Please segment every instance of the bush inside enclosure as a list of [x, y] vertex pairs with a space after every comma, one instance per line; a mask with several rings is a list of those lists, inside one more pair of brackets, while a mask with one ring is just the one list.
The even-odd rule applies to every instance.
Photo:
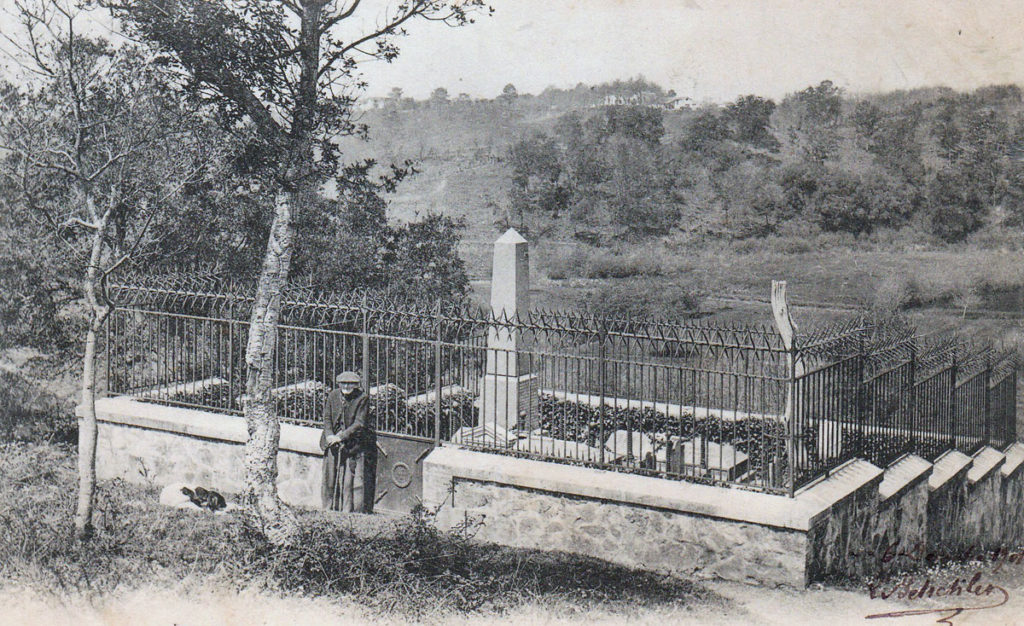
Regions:
[[914, 453], [928, 460], [932, 461], [945, 451], [955, 447], [948, 438], [930, 437], [917, 437], [913, 439], [905, 435], [893, 435], [882, 433], [870, 433], [866, 434], [850, 428], [843, 428], [841, 443], [843, 450], [863, 450], [870, 461], [876, 465], [883, 467], [887, 466], [906, 453]]
[[234, 591], [250, 588], [271, 593], [354, 601], [383, 613], [397, 614], [409, 620], [478, 612], [501, 613], [539, 600], [625, 611], [638, 604], [676, 606], [704, 600], [708, 594], [692, 583], [566, 554], [520, 550], [467, 541], [472, 535], [472, 524], [456, 532], [441, 532], [429, 524], [430, 514], [424, 510], [360, 534], [322, 512], [299, 512], [303, 537], [294, 547], [276, 548], [245, 526], [242, 516], [201, 514], [158, 506], [158, 493], [116, 481], [98, 486], [95, 535], [90, 542], [78, 542], [68, 533], [74, 509], [74, 456], [68, 448], [53, 445], [9, 444], [0, 446], [0, 539], [0, 578], [45, 594], [100, 594], [157, 586], [183, 595], [215, 589]]
[[216, 408], [231, 411], [240, 411], [237, 395], [241, 392], [236, 389], [232, 390], [231, 386], [226, 383], [206, 385], [199, 389], [179, 392], [163, 396], [149, 398], [143, 397], [138, 399], [145, 401], [159, 403], [164, 402], [191, 406]]
[[[371, 397], [371, 417], [377, 429], [424, 437], [434, 437], [434, 419], [435, 405], [433, 400], [407, 404], [405, 395], [396, 385], [382, 385], [380, 390]], [[329, 388], [312, 385], [305, 388], [293, 388], [275, 395], [275, 408], [280, 419], [285, 422], [318, 427], [323, 423], [323, 409]], [[224, 383], [211, 385], [198, 390], [153, 398], [138, 398], [142, 401], [200, 407], [240, 414], [239, 391]], [[457, 390], [442, 397], [439, 423], [441, 439], [449, 439], [459, 427], [476, 424], [478, 410], [475, 405], [476, 396], [467, 390]]]
[[729, 443], [748, 455], [754, 467], [762, 467], [774, 460], [784, 461], [786, 427], [781, 421], [762, 418], [749, 418], [726, 420], [716, 417], [696, 419], [689, 413], [673, 417], [649, 407], [641, 408], [618, 408], [609, 406], [604, 409], [602, 429], [602, 410], [596, 406], [558, 399], [549, 394], [542, 394], [540, 401], [541, 427], [543, 434], [600, 448], [605, 442], [600, 440], [602, 433], [605, 438], [617, 430], [629, 430], [655, 435], [676, 436], [684, 440], [698, 436], [717, 443]]
[[[377, 429], [423, 437], [435, 437], [435, 403], [433, 399], [411, 403], [406, 402], [404, 396], [391, 391], [387, 393], [379, 393], [373, 397], [372, 406], [374, 422]], [[442, 395], [438, 422], [440, 440], [448, 440], [460, 427], [476, 425], [479, 410], [475, 403], [477, 395], [465, 390], [458, 390], [446, 395]]]

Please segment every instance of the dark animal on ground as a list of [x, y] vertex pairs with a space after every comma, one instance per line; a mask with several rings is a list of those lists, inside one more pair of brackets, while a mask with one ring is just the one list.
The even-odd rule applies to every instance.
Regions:
[[192, 503], [201, 508], [205, 508], [213, 511], [217, 511], [226, 507], [226, 500], [222, 495], [215, 491], [205, 489], [198, 485], [194, 490], [184, 487], [181, 488], [181, 492], [189, 498]]

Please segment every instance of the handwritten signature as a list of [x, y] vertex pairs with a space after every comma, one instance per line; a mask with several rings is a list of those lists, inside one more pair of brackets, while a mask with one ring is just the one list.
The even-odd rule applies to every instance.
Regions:
[[931, 598], [986, 599], [986, 603], [973, 606], [954, 605], [937, 608], [912, 609], [867, 615], [866, 619], [894, 618], [935, 614], [941, 615], [935, 623], [953, 625], [952, 618], [969, 611], [989, 610], [1002, 606], [1008, 602], [1009, 594], [1005, 588], [983, 580], [984, 571], [976, 571], [969, 579], [959, 578], [949, 581], [934, 583], [928, 577], [923, 580], [907, 577], [890, 587], [872, 584], [868, 586], [871, 599], [899, 599], [913, 602]]
[[[918, 543], [905, 548], [898, 540], [885, 546], [878, 554], [879, 560], [883, 564], [899, 561], [905, 564], [921, 564], [927, 566], [936, 565], [944, 561], [952, 560], [957, 561], [987, 561], [991, 563], [993, 573], [998, 572], [1005, 564], [1024, 565], [1024, 550], [1010, 550], [1004, 547], [993, 549], [986, 549], [979, 546], [970, 545], [958, 550], [943, 550], [931, 551], [927, 549], [924, 543]], [[860, 551], [849, 551], [851, 557], [870, 557], [871, 553]]]

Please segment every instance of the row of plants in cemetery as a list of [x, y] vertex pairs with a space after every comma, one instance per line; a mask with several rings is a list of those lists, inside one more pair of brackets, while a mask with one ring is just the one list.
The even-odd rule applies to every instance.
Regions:
[[542, 394], [539, 405], [542, 433], [551, 437], [581, 443], [595, 447], [603, 447], [602, 435], [606, 438], [617, 430], [626, 430], [667, 437], [675, 436], [682, 440], [700, 437], [707, 441], [730, 444], [750, 457], [755, 466], [762, 466], [782, 456], [785, 449], [786, 426], [780, 420], [752, 417], [729, 420], [714, 416], [695, 418], [692, 413], [683, 413], [677, 417], [650, 407], [625, 407], [605, 406], [604, 410], [593, 405], [559, 399], [549, 394]]
[[[379, 387], [371, 397], [370, 407], [371, 417], [377, 429], [424, 437], [434, 437], [435, 403], [432, 398], [409, 403], [405, 393], [395, 384], [387, 384]], [[325, 385], [310, 382], [274, 393], [277, 415], [283, 422], [319, 426], [323, 420], [323, 409], [329, 390]], [[224, 381], [174, 393], [139, 397], [141, 401], [179, 405], [201, 407], [232, 413], [242, 413], [240, 389]], [[467, 390], [457, 389], [441, 396], [439, 422], [441, 439], [448, 439], [459, 427], [476, 424], [477, 410], [474, 404], [476, 396]]]
[[[433, 397], [414, 402], [408, 402], [401, 390], [393, 386], [388, 386], [371, 397], [371, 412], [377, 429], [423, 437], [434, 437], [435, 416], [436, 406]], [[478, 410], [475, 404], [476, 395], [467, 390], [456, 389], [440, 397], [440, 411], [437, 417], [438, 435], [441, 440], [448, 440], [461, 427], [475, 425], [478, 417]]]

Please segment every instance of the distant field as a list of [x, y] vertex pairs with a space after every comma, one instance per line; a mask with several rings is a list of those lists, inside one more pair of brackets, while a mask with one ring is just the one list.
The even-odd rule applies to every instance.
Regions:
[[[767, 300], [772, 279], [787, 280], [792, 301], [805, 316], [817, 320], [840, 316], [854, 309], [876, 306], [899, 306], [916, 317], [931, 318], [945, 326], [978, 326], [982, 318], [991, 318], [1007, 330], [1020, 330], [1016, 319], [1024, 316], [1024, 252], [1015, 246], [978, 243], [944, 247], [912, 246], [895, 237], [890, 242], [824, 241], [780, 238], [734, 242], [664, 241], [632, 243], [622, 241], [609, 248], [594, 249], [571, 238], [571, 227], [556, 223], [550, 236], [525, 233], [531, 242], [531, 269], [535, 305], [569, 307], [601, 285], [617, 279], [592, 279], [579, 275], [551, 281], [552, 267], [559, 264], [573, 266], [572, 254], [643, 258], [648, 262], [642, 271], [654, 270], [657, 280], [698, 286], [707, 296], [707, 313], [756, 321], [768, 321]], [[402, 183], [390, 200], [389, 216], [400, 221], [433, 212], [466, 219], [466, 229], [460, 250], [478, 292], [487, 293], [481, 282], [490, 279], [491, 244], [501, 233], [498, 208], [505, 202], [510, 178], [502, 162], [454, 162], [449, 159], [429, 159], [420, 164], [421, 173]], [[626, 276], [618, 281], [634, 281], [638, 276]]]

